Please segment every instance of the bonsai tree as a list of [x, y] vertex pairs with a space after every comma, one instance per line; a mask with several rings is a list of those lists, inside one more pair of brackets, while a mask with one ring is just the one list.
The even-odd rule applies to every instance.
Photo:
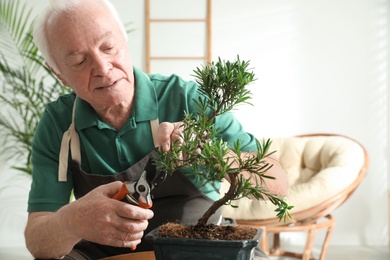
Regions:
[[[237, 140], [231, 147], [222, 138], [219, 134], [219, 130], [214, 125], [214, 119], [218, 116], [234, 109], [238, 105], [244, 103], [250, 104], [251, 93], [246, 87], [255, 80], [253, 72], [249, 71], [249, 61], [242, 61], [238, 56], [234, 62], [224, 61], [219, 58], [217, 62], [212, 62], [194, 70], [196, 81], [199, 85], [199, 91], [202, 95], [195, 102], [198, 108], [198, 113], [186, 114], [182, 124], [180, 144], [173, 144], [171, 149], [167, 152], [157, 151], [157, 157], [155, 161], [158, 168], [172, 174], [177, 170], [184, 167], [190, 169], [203, 184], [211, 183], [217, 189], [214, 184], [222, 181], [226, 177], [230, 183], [230, 188], [219, 200], [215, 201], [207, 211], [200, 217], [196, 226], [204, 226], [210, 217], [223, 205], [230, 205], [234, 207], [234, 201], [246, 197], [265, 200], [267, 197], [276, 207], [276, 216], [281, 220], [290, 217], [289, 210], [293, 207], [288, 205], [283, 198], [269, 192], [265, 183], [265, 179], [274, 179], [274, 177], [267, 175], [267, 171], [273, 166], [264, 159], [272, 155], [276, 151], [270, 151], [271, 139], [257, 141], [257, 153], [242, 153], [241, 148], [241, 141]], [[241, 173], [245, 171], [249, 173], [249, 177], [245, 178]]]

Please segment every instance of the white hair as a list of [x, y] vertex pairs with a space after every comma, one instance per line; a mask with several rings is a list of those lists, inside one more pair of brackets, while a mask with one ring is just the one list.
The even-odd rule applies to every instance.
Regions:
[[[58, 73], [60, 73], [58, 68], [51, 54], [51, 50], [48, 41], [47, 26], [53, 23], [53, 22], [61, 13], [66, 12], [71, 12], [80, 4], [85, 0], [50, 0], [49, 5], [44, 9], [42, 13], [35, 22], [33, 30], [33, 40], [45, 59], [46, 63], [54, 70]], [[127, 41], [127, 34], [123, 23], [120, 18], [119, 14], [113, 5], [109, 0], [93, 0], [92, 2], [100, 4], [106, 7], [113, 17], [118, 24], [120, 29], [124, 35], [124, 36]]]

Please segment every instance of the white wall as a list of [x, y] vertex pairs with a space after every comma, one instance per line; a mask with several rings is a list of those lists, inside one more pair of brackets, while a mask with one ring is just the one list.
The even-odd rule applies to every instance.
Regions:
[[[336, 226], [330, 244], [345, 245], [388, 245], [387, 189], [389, 184], [389, 108], [388, 104], [389, 86], [388, 72], [389, 11], [388, 0], [280, 0], [276, 1], [264, 0], [213, 0], [213, 58], [234, 59], [238, 53], [242, 59], [250, 60], [258, 79], [253, 86], [253, 107], [242, 107], [236, 114], [248, 131], [260, 137], [290, 136], [297, 134], [320, 132], [344, 134], [356, 139], [366, 147], [370, 155], [370, 167], [366, 178], [353, 196], [335, 212]], [[119, 9], [124, 22], [131, 21], [135, 31], [130, 34], [129, 45], [132, 53], [134, 65], [144, 69], [144, 1], [136, 0], [112, 0]], [[188, 79], [188, 72], [182, 72], [180, 67], [170, 67], [171, 72], [180, 74]], [[34, 10], [39, 10], [47, 1], [39, 0], [34, 2]], [[164, 8], [165, 1], [153, 1], [157, 8]], [[287, 237], [292, 243], [296, 243], [298, 237]], [[184, 35], [179, 35], [179, 40], [183, 40]]]
[[[260, 137], [288, 136], [298, 134], [320, 132], [344, 134], [356, 139], [366, 147], [370, 155], [370, 167], [366, 178], [346, 204], [336, 210], [335, 215], [337, 222], [330, 244], [347, 245], [388, 245], [387, 189], [389, 181], [389, 136], [388, 101], [389, 90], [388, 79], [388, 41], [389, 17], [388, 0], [281, 0], [277, 1], [257, 0], [213, 0], [213, 46], [212, 50], [213, 58], [234, 59], [238, 53], [242, 59], [250, 60], [258, 79], [252, 90], [254, 94], [253, 107], [243, 106], [236, 114], [248, 131]], [[130, 46], [133, 52], [134, 64], [143, 67], [143, 39], [139, 39], [140, 34], [130, 36]], [[164, 9], [175, 17], [181, 7], [169, 8], [166, 1], [152, 1], [152, 8]], [[125, 18], [133, 16], [136, 27], [142, 29], [144, 17], [139, 14], [127, 14], [124, 7], [122, 14]], [[188, 79], [190, 71], [184, 71], [180, 65], [169, 68], [171, 73], [177, 73]], [[185, 40], [186, 35], [179, 35], [171, 41], [180, 41], [182, 45], [192, 44]], [[131, 1], [128, 5], [142, 8], [137, 1]], [[115, 4], [120, 5], [125, 1], [115, 0]], [[296, 238], [291, 238], [291, 242], [297, 242]], [[198, 49], [197, 43], [193, 43], [194, 48]], [[203, 5], [205, 1], [198, 1]]]
[[[331, 244], [387, 244], [388, 238], [387, 196], [388, 160], [387, 132], [388, 122], [386, 111], [387, 101], [386, 76], [388, 46], [387, 41], [386, 1], [361, 0], [271, 1], [232, 1], [215, 1], [214, 25], [214, 55], [229, 58], [237, 53], [244, 58], [251, 60], [259, 79], [254, 90], [255, 95], [254, 108], [248, 107], [241, 109], [237, 114], [249, 131], [259, 136], [287, 136], [297, 134], [316, 132], [327, 132], [343, 134], [357, 139], [367, 148], [371, 158], [370, 168], [365, 180], [349, 201], [335, 212], [337, 222]], [[261, 120], [256, 125], [252, 115], [261, 115]]]

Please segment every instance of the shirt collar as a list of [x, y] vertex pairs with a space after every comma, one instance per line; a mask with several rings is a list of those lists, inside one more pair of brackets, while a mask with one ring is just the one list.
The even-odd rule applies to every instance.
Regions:
[[[134, 73], [135, 83], [135, 96], [133, 110], [132, 114], [136, 122], [156, 119], [158, 116], [158, 106], [157, 97], [154, 86], [149, 77], [144, 73], [140, 70], [134, 67], [133, 69]], [[76, 106], [75, 123], [76, 129], [79, 130], [94, 126], [98, 126], [100, 128], [109, 128], [109, 126], [102, 122], [98, 117], [96, 113], [90, 104], [81, 98], [78, 98], [74, 101], [77, 102]]]
[[156, 119], [158, 116], [158, 103], [157, 98], [156, 91], [152, 82], [146, 74], [140, 70], [136, 68], [134, 68], [136, 91], [134, 103], [135, 114], [135, 118], [136, 122]]

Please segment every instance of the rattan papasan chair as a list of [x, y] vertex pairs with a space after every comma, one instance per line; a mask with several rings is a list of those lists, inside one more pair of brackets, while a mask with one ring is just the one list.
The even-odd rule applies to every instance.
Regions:
[[[253, 226], [264, 230], [263, 236], [260, 242], [260, 246], [267, 255], [278, 256], [286, 256], [300, 258], [305, 260], [312, 259], [312, 247], [316, 231], [323, 229], [327, 230], [319, 259], [324, 260], [327, 249], [335, 222], [331, 212], [344, 203], [359, 185], [366, 173], [368, 165], [368, 155], [366, 149], [358, 142], [348, 137], [334, 134], [311, 134], [298, 136], [281, 138], [273, 138], [273, 150], [277, 151], [276, 156], [287, 173], [289, 181], [289, 187], [287, 195], [287, 200], [289, 204], [294, 206], [291, 219], [287, 223], [281, 222], [275, 217], [275, 208], [272, 203], [263, 201], [244, 199], [234, 202], [239, 207], [223, 206], [223, 216], [235, 219], [239, 225]], [[303, 252], [295, 252], [283, 251], [280, 242], [280, 236], [281, 232], [307, 232], [306, 244]], [[271, 249], [269, 245], [269, 233], [273, 239]], [[227, 183], [223, 183], [222, 195], [227, 188]]]

